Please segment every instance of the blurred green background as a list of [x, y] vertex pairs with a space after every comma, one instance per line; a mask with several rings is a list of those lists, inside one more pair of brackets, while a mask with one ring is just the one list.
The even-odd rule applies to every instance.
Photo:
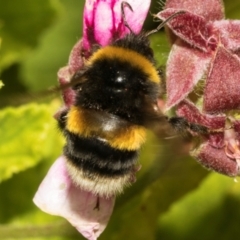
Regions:
[[[83, 4], [84, 0], [10, 0], [6, 1], [0, 0], [0, 79], [4, 85], [0, 90], [0, 239], [49, 239], [53, 240], [74, 239], [83, 239], [63, 218], [51, 216], [40, 211], [32, 202], [33, 196], [52, 163], [60, 155], [64, 141], [57, 129], [55, 120], [51, 117], [62, 104], [59, 96], [42, 97], [41, 92], [57, 84], [56, 74], [59, 68], [67, 64], [68, 56], [73, 45], [81, 36]], [[204, 169], [185, 153], [178, 141], [174, 140], [158, 139], [149, 133], [149, 141], [143, 149], [141, 157], [142, 168], [138, 175], [138, 181], [122, 195], [118, 198], [114, 212], [107, 228], [99, 239], [116, 240], [128, 239], [139, 240], [166, 240], [215, 239], [222, 240], [240, 237], [240, 184], [232, 179], [215, 173], [211, 173]], [[164, 31], [151, 37], [152, 43], [159, 65], [164, 65], [170, 48], [167, 42]], [[240, 19], [240, 0], [225, 1], [227, 18]], [[154, 0], [150, 12], [155, 13], [159, 11], [161, 4]], [[156, 25], [150, 16], [144, 29], [152, 29]]]

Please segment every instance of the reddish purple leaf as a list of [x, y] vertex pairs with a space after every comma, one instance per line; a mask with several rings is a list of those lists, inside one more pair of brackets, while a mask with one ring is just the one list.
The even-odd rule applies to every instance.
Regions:
[[84, 64], [84, 60], [82, 55], [83, 51], [82, 43], [82, 39], [80, 39], [74, 46], [71, 51], [68, 62], [68, 65], [70, 74], [73, 74], [78, 70], [82, 68]]
[[[172, 30], [174, 34], [191, 45], [192, 46], [196, 47], [205, 52], [208, 52], [215, 49], [217, 45], [217, 38], [214, 34], [212, 27], [209, 23], [208, 25], [206, 21], [203, 17], [190, 13], [191, 12], [187, 12], [180, 14], [175, 17], [170, 21], [166, 25]], [[156, 15], [162, 20], [166, 20], [169, 17], [178, 12], [178, 10], [174, 9], [167, 9], [163, 11], [162, 11]]]
[[[224, 18], [223, 9], [223, 4], [221, 0], [211, 0], [207, 1], [189, 0], [182, 1], [174, 0], [167, 0], [165, 10], [157, 15], [164, 20], [180, 10], [186, 10], [185, 14], [178, 15], [167, 24], [172, 32], [170, 36], [174, 42], [167, 66], [167, 91], [168, 95], [167, 104], [168, 108], [177, 105], [177, 115], [185, 118], [191, 123], [199, 124], [208, 127], [208, 131], [204, 134], [198, 133], [203, 143], [192, 154], [201, 164], [211, 170], [230, 176], [235, 176], [239, 174], [240, 156], [240, 122], [234, 119], [235, 115], [231, 114], [230, 110], [239, 110], [240, 108], [240, 46], [240, 20], [221, 20]], [[195, 105], [187, 100], [188, 93], [191, 93], [195, 85], [203, 74], [205, 79], [204, 93], [199, 100], [203, 99], [203, 105], [202, 109], [198, 109]]]
[[197, 124], [208, 127], [209, 131], [213, 131], [204, 137], [212, 147], [218, 148], [222, 148], [225, 145], [224, 140], [224, 134], [223, 132], [225, 125], [226, 118], [223, 114], [222, 116], [210, 115], [201, 113], [199, 109], [192, 103], [186, 100], [183, 100], [177, 107], [177, 115], [186, 119], [191, 123]]
[[[69, 66], [65, 66], [67, 67], [63, 67], [60, 69], [59, 70], [57, 74], [58, 75], [58, 79], [60, 86], [64, 88], [64, 86], [68, 84], [72, 75], [69, 71]], [[64, 104], [64, 106], [68, 108], [69, 107], [74, 103], [75, 95], [76, 95], [75, 91], [71, 88], [67, 88], [62, 91], [62, 95]]]
[[[79, 40], [74, 46], [72, 50], [71, 51], [68, 62], [68, 65], [59, 69], [58, 74], [58, 80], [61, 87], [63, 87], [69, 83], [71, 78], [75, 72], [83, 67], [84, 63], [84, 61], [82, 55], [82, 40]], [[62, 95], [65, 107], [69, 107], [74, 103], [75, 95], [76, 95], [75, 91], [71, 88], [66, 88], [62, 91]], [[60, 114], [56, 113], [55, 115], [56, 117]]]
[[208, 66], [210, 59], [206, 54], [196, 49], [191, 48], [188, 44], [185, 43], [180, 40], [178, 40], [173, 46], [168, 59], [166, 76], [167, 78], [167, 100], [166, 107], [169, 108], [173, 107], [181, 101], [192, 91], [194, 87], [201, 78]]
[[223, 114], [222, 116], [210, 115], [201, 113], [199, 109], [192, 103], [186, 100], [184, 100], [178, 105], [177, 110], [177, 115], [182, 117], [186, 118], [189, 122], [198, 124], [203, 125], [213, 130], [215, 129], [219, 129], [224, 128], [225, 124], [226, 117]]
[[225, 146], [224, 135], [223, 129], [222, 128], [222, 132], [211, 133], [208, 137], [208, 144], [212, 147], [219, 149], [221, 149]]
[[221, 42], [225, 47], [227, 49], [234, 52], [240, 50], [240, 20], [223, 20], [221, 21], [217, 21], [213, 22], [213, 28], [219, 32], [220, 34], [220, 40]]
[[234, 129], [237, 134], [237, 137], [240, 141], [240, 120], [235, 120], [234, 122], [233, 120], [233, 125]]
[[215, 171], [219, 173], [234, 177], [238, 175], [239, 174], [239, 170], [237, 162], [235, 160], [228, 158], [224, 150], [224, 148], [220, 149], [215, 148], [211, 146], [207, 143], [200, 145], [200, 148], [199, 148], [195, 150], [191, 153], [193, 157], [195, 157], [199, 163], [206, 167], [207, 169]]
[[212, 113], [214, 114], [223, 112], [234, 109], [240, 109], [240, 83], [239, 85], [240, 79], [240, 62], [237, 56], [232, 54], [223, 47], [219, 46], [216, 52], [216, 56], [211, 64], [211, 67], [209, 71], [209, 75], [206, 80], [206, 84], [204, 92], [204, 110], [208, 113]]
[[201, 16], [205, 18], [206, 20], [210, 21], [223, 19], [224, 17], [224, 8], [221, 0], [183, 0], [185, 1], [177, 0], [167, 0], [165, 5], [165, 9], [170, 8], [174, 8], [180, 10], [178, 9], [188, 10], [188, 11]]

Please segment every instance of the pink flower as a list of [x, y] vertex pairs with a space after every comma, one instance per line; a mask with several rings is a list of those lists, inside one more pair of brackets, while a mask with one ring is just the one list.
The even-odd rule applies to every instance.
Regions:
[[167, 0], [165, 10], [156, 15], [161, 19], [164, 20], [181, 9], [187, 11], [185, 13], [177, 16], [167, 24], [170, 30], [170, 39], [173, 44], [167, 64], [166, 77], [167, 75], [167, 100], [166, 105], [168, 109], [175, 106], [177, 110], [177, 115], [185, 118], [192, 123], [203, 125], [209, 128], [209, 134], [203, 136], [203, 140], [198, 149], [192, 152], [199, 162], [208, 168], [230, 176], [235, 176], [239, 174], [239, 168], [238, 159], [240, 155], [239, 146], [240, 135], [239, 122], [235, 111], [240, 109], [240, 60], [239, 56], [240, 36], [240, 20], [224, 20], [224, 8], [221, 0], [210, 0], [206, 2], [195, 0], [180, 1], [174, 0]]
[[[97, 196], [90, 192], [84, 191], [75, 185], [71, 180], [66, 169], [65, 158], [63, 156], [58, 158], [49, 171], [47, 175], [41, 184], [34, 198], [35, 204], [44, 211], [51, 214], [61, 216], [65, 218], [85, 237], [90, 240], [95, 240], [105, 228], [111, 215], [115, 200], [115, 196], [106, 198]], [[59, 119], [61, 112], [72, 106], [75, 98], [75, 90], [66, 87], [74, 73], [84, 67], [84, 58], [90, 57], [93, 45], [105, 46], [119, 38], [123, 37], [129, 33], [129, 29], [124, 26], [121, 11], [121, 0], [86, 0], [84, 14], [83, 38], [76, 43], [71, 52], [69, 59], [68, 65], [60, 69], [58, 73], [59, 84], [63, 87], [63, 94], [64, 106], [55, 114], [55, 118]], [[150, 0], [128, 0], [128, 4], [132, 7], [133, 11], [126, 7], [124, 11], [126, 18], [128, 24], [136, 34], [140, 32], [150, 5]]]
[[34, 203], [42, 210], [50, 214], [64, 217], [85, 237], [90, 240], [95, 240], [105, 228], [111, 215], [114, 205], [114, 197], [109, 199], [99, 198], [91, 193], [80, 189], [74, 185], [69, 176], [66, 169], [64, 156], [58, 158], [52, 166], [39, 188], [34, 198]]
[[[84, 12], [83, 45], [84, 51], [90, 51], [93, 44], [98, 44], [102, 46], [106, 46], [107, 45], [117, 38], [121, 38], [125, 36], [130, 30], [124, 26], [122, 15], [120, 10], [122, 1], [120, 0], [94, 0], [86, 1]], [[127, 2], [132, 6], [133, 12], [129, 9], [125, 8], [124, 12], [125, 12], [127, 22], [131, 27], [131, 28], [136, 34], [140, 32], [143, 24], [147, 15], [150, 4], [150, 0], [143, 0], [139, 1], [135, 0], [129, 0], [125, 2]]]

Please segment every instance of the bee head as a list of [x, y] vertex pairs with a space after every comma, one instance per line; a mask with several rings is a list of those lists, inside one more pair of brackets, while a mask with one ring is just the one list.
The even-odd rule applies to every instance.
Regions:
[[[134, 120], [144, 113], [141, 111], [146, 107], [144, 105], [149, 104], [145, 100], [150, 99], [154, 102], [159, 96], [159, 92], [160, 84], [157, 83], [151, 80], [151, 76], [141, 68], [133, 64], [134, 60], [123, 58], [117, 56], [113, 57], [103, 57], [99, 54], [99, 58], [95, 59], [82, 74], [76, 73], [72, 80], [78, 82], [74, 87], [77, 93], [76, 100], [76, 105], [87, 108], [106, 111], [115, 114], [128, 120]], [[77, 78], [85, 80], [76, 81]], [[123, 51], [121, 56], [124, 56], [124, 49]]]

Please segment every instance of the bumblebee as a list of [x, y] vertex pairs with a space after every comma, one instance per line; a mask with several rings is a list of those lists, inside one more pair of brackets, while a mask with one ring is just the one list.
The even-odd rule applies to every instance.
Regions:
[[[166, 120], [166, 117], [158, 110], [157, 101], [161, 96], [162, 88], [162, 80], [161, 73], [156, 66], [156, 62], [149, 42], [148, 35], [144, 33], [134, 34], [125, 19], [123, 10], [124, 4], [129, 4], [122, 2], [122, 13], [126, 27], [130, 29], [130, 33], [123, 38], [115, 40], [111, 45], [97, 49], [86, 61], [85, 67], [75, 73], [70, 82], [71, 86], [76, 93], [75, 103], [66, 111], [61, 114], [58, 121], [61, 129], [66, 139], [66, 144], [64, 148], [64, 154], [67, 160], [67, 167], [69, 174], [73, 181], [84, 190], [90, 191], [99, 196], [103, 196], [107, 197], [121, 193], [126, 186], [130, 185], [133, 181], [137, 167], [139, 151], [146, 139], [146, 130], [151, 122]], [[158, 31], [160, 27], [152, 32]]]

